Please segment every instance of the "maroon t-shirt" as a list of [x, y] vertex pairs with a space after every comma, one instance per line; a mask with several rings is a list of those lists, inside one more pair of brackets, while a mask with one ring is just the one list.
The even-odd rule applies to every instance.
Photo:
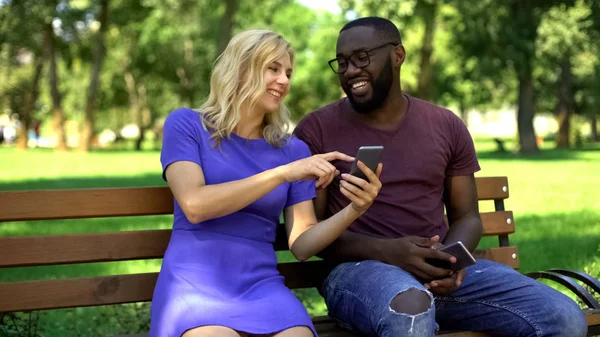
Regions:
[[[384, 145], [382, 157], [383, 169], [380, 177], [382, 187], [373, 205], [349, 227], [350, 231], [380, 237], [394, 238], [406, 236], [414, 236], [431, 237], [437, 234], [443, 239], [448, 231], [444, 219], [444, 209], [443, 194], [445, 177], [471, 175], [480, 169], [471, 136], [461, 119], [450, 111], [414, 97], [407, 96], [409, 104], [406, 115], [396, 128], [389, 130], [383, 130], [372, 127], [363, 123], [346, 98], [321, 108], [307, 115], [295, 129], [296, 136], [307, 143], [313, 154], [337, 151], [355, 156], [360, 146]], [[339, 176], [328, 186], [328, 216], [337, 213], [351, 202], [339, 191]], [[337, 161], [333, 164], [343, 173], [349, 172], [352, 163]]]

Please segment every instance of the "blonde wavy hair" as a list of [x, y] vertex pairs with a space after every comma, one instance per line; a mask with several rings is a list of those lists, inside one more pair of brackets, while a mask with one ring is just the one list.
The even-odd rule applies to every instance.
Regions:
[[[266, 30], [248, 30], [240, 33], [233, 37], [222, 54], [215, 61], [210, 81], [210, 92], [208, 98], [196, 111], [201, 115], [204, 126], [211, 132], [211, 136], [218, 146], [221, 140], [230, 137], [241, 116], [241, 107], [245, 105], [251, 111], [266, 92], [266, 84], [264, 78], [265, 71], [273, 62], [287, 54], [294, 65], [294, 52], [289, 42], [280, 35], [274, 32]], [[290, 121], [288, 108], [281, 102], [279, 111], [266, 114], [262, 134], [267, 142], [278, 147], [289, 137], [288, 133]]]

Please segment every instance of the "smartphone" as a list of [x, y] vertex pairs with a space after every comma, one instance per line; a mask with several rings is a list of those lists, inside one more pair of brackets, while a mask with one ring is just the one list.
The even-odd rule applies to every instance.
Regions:
[[374, 172], [376, 172], [377, 167], [380, 162], [381, 157], [384, 147], [382, 146], [361, 146], [358, 151], [349, 173], [352, 175], [368, 181], [367, 177], [357, 165], [357, 163], [359, 160], [365, 164], [369, 168]]
[[449, 261], [437, 259], [426, 259], [426, 262], [436, 267], [442, 268], [454, 271], [460, 270], [465, 268], [476, 263], [475, 259], [469, 251], [463, 244], [461, 241], [457, 241], [457, 242], [443, 247], [439, 249], [439, 250], [449, 254], [456, 258], [456, 263], [452, 263]]

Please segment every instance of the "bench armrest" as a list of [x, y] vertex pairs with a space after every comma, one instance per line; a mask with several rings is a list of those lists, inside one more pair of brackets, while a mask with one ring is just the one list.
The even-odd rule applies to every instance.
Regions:
[[536, 279], [546, 279], [551, 280], [560, 284], [564, 286], [570, 290], [580, 298], [589, 308], [594, 309], [600, 309], [600, 304], [590, 292], [576, 282], [570, 277], [554, 271], [540, 271], [536, 272], [528, 273], [527, 276]]

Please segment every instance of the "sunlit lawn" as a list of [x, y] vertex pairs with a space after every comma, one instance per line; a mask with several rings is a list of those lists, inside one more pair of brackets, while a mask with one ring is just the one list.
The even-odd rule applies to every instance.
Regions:
[[[509, 238], [518, 246], [522, 273], [556, 267], [581, 270], [595, 262], [600, 264], [600, 151], [599, 147], [575, 151], [545, 150], [541, 155], [524, 158], [512, 153], [501, 154], [494, 152], [495, 146], [491, 140], [477, 139], [477, 146], [482, 170], [476, 176], [509, 176], [510, 196], [506, 203], [506, 209], [514, 211], [517, 232]], [[102, 151], [89, 154], [71, 153], [54, 153], [47, 150], [17, 151], [13, 149], [0, 148], [0, 190], [47, 189], [165, 185], [160, 176], [159, 152]], [[147, 305], [140, 308], [128, 306], [124, 312], [130, 313], [129, 318], [115, 319], [115, 309], [110, 307], [61, 310], [45, 312], [41, 314], [38, 330], [45, 336], [68, 336], [77, 334], [106, 335], [136, 332], [130, 330], [143, 330], [147, 325], [136, 321], [147, 319]], [[54, 234], [170, 228], [172, 216], [5, 223], [0, 223], [0, 236]], [[141, 261], [31, 268], [0, 269], [0, 281], [140, 272], [159, 271], [160, 260]], [[318, 315], [325, 314], [324, 304], [313, 290], [298, 292], [311, 313]], [[485, 238], [480, 246], [485, 247], [498, 244], [495, 239]], [[481, 204], [482, 211], [492, 210], [492, 204]], [[292, 260], [288, 254], [281, 254], [281, 260]], [[0, 326], [0, 335], [4, 332]]]

